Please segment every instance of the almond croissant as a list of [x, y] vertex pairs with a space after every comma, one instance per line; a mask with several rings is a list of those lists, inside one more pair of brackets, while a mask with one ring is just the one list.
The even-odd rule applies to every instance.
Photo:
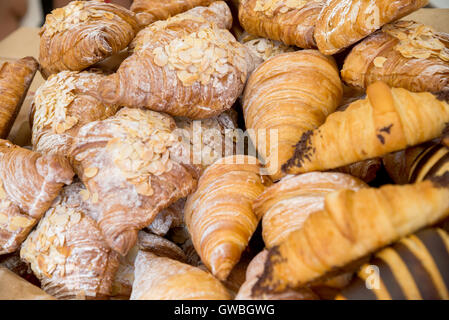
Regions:
[[432, 180], [404, 186], [392, 185], [387, 185], [378, 189], [370, 188], [357, 191], [347, 190], [342, 190], [331, 193], [326, 196], [324, 210], [311, 215], [305, 222], [302, 228], [290, 234], [288, 238], [279, 245], [270, 249], [263, 274], [254, 288], [253, 294], [274, 290], [278, 291], [288, 287], [295, 288], [330, 276], [352, 262], [421, 228], [435, 223], [449, 215], [449, 170], [443, 175]]
[[120, 6], [98, 1], [72, 1], [67, 6], [53, 10], [47, 17], [41, 33], [39, 61], [42, 67], [42, 72], [45, 77], [63, 70], [80, 71], [120, 51], [128, 46], [129, 42], [133, 39], [140, 28], [139, 24], [134, 13]]
[[384, 82], [376, 82], [367, 88], [367, 98], [353, 103], [343, 112], [337, 112], [329, 116], [324, 124], [315, 130], [304, 133], [296, 147], [295, 155], [282, 167], [287, 173], [299, 173], [311, 171], [332, 169], [363, 160], [377, 157], [431, 140], [441, 135], [449, 121], [449, 103], [429, 93], [414, 93], [401, 88], [389, 88]]
[[64, 184], [70, 184], [74, 174], [66, 158], [59, 156], [47, 155], [43, 156], [38, 153], [17, 146], [5, 140], [0, 140], [0, 254], [10, 253], [17, 249], [57, 196]]
[[401, 87], [414, 92], [432, 92], [449, 91], [449, 42], [445, 43], [439, 39], [444, 38], [449, 39], [449, 34], [436, 33], [431, 27], [410, 21], [401, 21], [386, 25], [378, 32], [367, 38], [354, 47], [346, 59], [341, 73], [344, 81], [352, 86], [363, 89], [372, 83], [380, 80], [393, 87]]
[[428, 4], [428, 0], [328, 0], [324, 6], [319, 16], [316, 24], [314, 36], [318, 47], [321, 52], [325, 54], [334, 54], [353, 44], [374, 32], [385, 24], [399, 19]]
[[241, 0], [239, 6], [239, 20], [242, 26], [248, 33], [267, 38], [280, 41], [287, 45], [294, 45], [303, 48], [312, 48], [316, 47], [315, 40], [313, 36], [316, 22], [325, 1], [321, 0]]
[[80, 127], [92, 121], [101, 120], [113, 115], [117, 111], [118, 106], [105, 105], [95, 97], [96, 86], [100, 80], [104, 75], [98, 72], [87, 72], [63, 71], [50, 77], [36, 92], [31, 114], [32, 122], [32, 142], [34, 150], [42, 153], [67, 155], [70, 149], [73, 139]]
[[195, 247], [203, 262], [219, 280], [225, 280], [240, 258], [259, 222], [259, 218], [252, 212], [252, 203], [264, 189], [264, 180], [260, 175], [260, 167], [255, 157], [240, 156], [230, 156], [219, 160], [209, 167], [200, 178], [196, 192], [189, 196], [185, 208], [185, 221]]
[[42, 219], [35, 231], [34, 230], [23, 244], [21, 251], [21, 258], [30, 263], [33, 271], [41, 281], [42, 287], [46, 292], [60, 299], [100, 299], [108, 297], [111, 293], [113, 279], [119, 263], [119, 255], [109, 248], [96, 222], [93, 218], [95, 208], [90, 201], [83, 200], [83, 196], [86, 190], [81, 183], [75, 183], [65, 188]]
[[198, 268], [164, 257], [159, 257], [149, 252], [139, 251], [136, 258], [135, 265], [135, 278], [132, 290], [131, 300], [229, 300], [230, 296], [225, 287], [216, 279], [210, 274]]
[[304, 133], [321, 125], [325, 120], [328, 114], [332, 113], [339, 105], [342, 97], [343, 91], [337, 68], [332, 58], [326, 57], [314, 49], [276, 55], [259, 66], [252, 74], [248, 81], [243, 98], [243, 109], [246, 126], [249, 130], [251, 139], [257, 150], [264, 157], [270, 173], [275, 180], [283, 176], [280, 171], [281, 165], [287, 161], [293, 155], [294, 145]]
[[[99, 206], [97, 220], [106, 240], [113, 249], [124, 255], [136, 244], [138, 230], [147, 227], [160, 211], [179, 199], [188, 195], [196, 186], [196, 173], [191, 171], [182, 161], [173, 159], [171, 153], [178, 143], [175, 122], [170, 116], [148, 110], [123, 108], [114, 116], [104, 120], [92, 122], [80, 128], [74, 142], [70, 153], [75, 170], [87, 189], [86, 197], [90, 197], [92, 201]], [[188, 158], [185, 163], [189, 164]]]
[[138, 18], [146, 25], [159, 20], [165, 20], [173, 16], [191, 9], [198, 6], [207, 6], [216, 0], [134, 0], [131, 6], [130, 10], [138, 14]]
[[5, 62], [0, 65], [0, 138], [5, 139], [8, 135], [24, 100], [36, 72], [39, 66], [36, 60], [32, 57], [27, 57], [11, 62]]
[[262, 217], [262, 233], [267, 249], [279, 244], [287, 238], [290, 233], [301, 228], [310, 215], [323, 209], [325, 196], [334, 191], [343, 189], [356, 190], [367, 187], [365, 183], [349, 175], [341, 173], [330, 173], [313, 172], [295, 176], [289, 176], [285, 177], [275, 184], [267, 188], [256, 200], [252, 206], [256, 215]]
[[402, 239], [397, 243], [377, 253], [371, 261], [363, 266], [358, 273], [358, 277], [336, 298], [338, 300], [351, 299], [362, 300], [449, 300], [449, 280], [447, 276], [447, 267], [449, 263], [449, 234], [441, 229], [427, 229]]
[[155, 22], [138, 33], [132, 44], [133, 54], [122, 63], [117, 73], [105, 78], [100, 87], [100, 95], [107, 103], [123, 105], [129, 107], [143, 107], [177, 116], [182, 116], [196, 119], [213, 117], [230, 108], [241, 93], [247, 76], [247, 65], [245, 59], [245, 49], [224, 27], [229, 27], [232, 20], [231, 14], [226, 4], [220, 1], [208, 7], [197, 7], [164, 21]]

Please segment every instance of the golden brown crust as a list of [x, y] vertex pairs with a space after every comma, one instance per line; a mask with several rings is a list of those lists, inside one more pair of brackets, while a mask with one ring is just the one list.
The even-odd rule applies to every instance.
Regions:
[[0, 254], [13, 252], [17, 249], [57, 196], [63, 185], [71, 183], [74, 174], [67, 160], [62, 157], [49, 155], [43, 156], [34, 152], [17, 146], [5, 140], [0, 140], [0, 207]]
[[296, 176], [289, 176], [285, 177], [275, 184], [267, 188], [256, 200], [253, 205], [254, 211], [258, 217], [262, 217], [262, 234], [266, 247], [269, 248], [279, 244], [287, 238], [290, 233], [301, 228], [309, 216], [315, 212], [321, 211], [324, 207], [324, 200], [326, 195], [332, 192], [343, 189], [356, 190], [367, 187], [366, 184], [354, 177], [342, 173], [318, 172], [312, 172]]
[[0, 65], [0, 139], [6, 139], [19, 111], [36, 72], [39, 66], [37, 61], [32, 57], [26, 57], [13, 62], [5, 62]]
[[324, 6], [318, 18], [314, 34], [317, 45], [320, 51], [325, 54], [334, 54], [369, 35], [384, 25], [392, 21], [399, 19], [428, 4], [428, 0], [329, 0]]
[[[340, 103], [343, 91], [337, 68], [332, 58], [327, 57], [315, 50], [306, 50], [296, 52], [281, 54], [268, 60], [257, 68], [249, 78], [243, 97], [243, 109], [246, 127], [254, 130], [255, 137], [250, 135], [253, 142], [260, 132], [265, 133], [266, 146], [262, 145], [256, 147], [259, 153], [264, 157], [273, 179], [278, 179], [284, 175], [280, 171], [281, 166], [293, 155], [294, 145], [307, 130], [311, 130], [322, 124], [328, 115], [334, 111]], [[276, 146], [275, 141], [276, 134], [275, 130], [277, 130], [278, 142]], [[271, 139], [275, 144], [270, 144]]]
[[238, 262], [243, 251], [248, 244], [250, 238], [257, 226], [259, 220], [252, 210], [252, 203], [255, 199], [264, 189], [264, 179], [259, 175], [260, 167], [256, 158], [244, 156], [230, 156], [219, 160], [209, 167], [200, 178], [196, 192], [188, 198], [185, 208], [185, 221], [195, 247], [203, 262], [219, 280], [225, 280], [233, 268]]
[[187, 196], [194, 188], [196, 184], [193, 173], [179, 160], [174, 160], [171, 156], [172, 149], [179, 143], [174, 132], [176, 128], [174, 120], [167, 115], [148, 110], [123, 108], [114, 116], [104, 120], [92, 122], [80, 128], [70, 153], [75, 170], [88, 189], [87, 196], [101, 208], [96, 218], [103, 233], [110, 246], [123, 255], [134, 246], [137, 239], [137, 232], [151, 223], [159, 211], [181, 198]]
[[84, 72], [68, 71], [63, 71], [57, 74], [51, 75], [47, 80], [36, 92], [31, 114], [32, 120], [32, 138], [33, 150], [48, 154], [58, 154], [66, 156], [70, 149], [74, 137], [83, 125], [96, 120], [102, 120], [111, 116], [117, 111], [118, 105], [106, 105], [96, 98], [95, 90], [100, 80], [104, 75], [97, 71]]
[[384, 26], [381, 31], [372, 35], [354, 47], [346, 59], [341, 73], [344, 81], [352, 86], [363, 89], [372, 83], [380, 80], [393, 87], [401, 87], [414, 92], [432, 92], [449, 91], [449, 45], [439, 40], [439, 36], [431, 27], [410, 21], [400, 21]]
[[158, 21], [140, 31], [132, 43], [133, 54], [123, 62], [116, 73], [106, 78], [100, 85], [100, 96], [108, 103], [117, 104], [129, 107], [143, 107], [177, 116], [182, 116], [197, 119], [213, 117], [230, 108], [241, 93], [248, 73], [244, 47], [238, 43], [229, 31], [224, 29], [232, 19], [231, 12], [224, 2], [213, 2], [209, 7], [197, 7], [164, 21]]
[[224, 286], [210, 274], [198, 268], [164, 257], [159, 257], [149, 252], [139, 251], [135, 263], [135, 278], [132, 291], [131, 300], [226, 300], [230, 299], [229, 294]]
[[378, 189], [370, 188], [357, 191], [343, 190], [326, 195], [324, 210], [311, 215], [306, 221], [301, 229], [290, 234], [288, 238], [278, 246], [270, 249], [263, 274], [253, 290], [254, 293], [275, 290], [283, 290], [286, 286], [293, 287], [298, 287], [317, 280], [374, 251], [424, 227], [435, 223], [449, 215], [449, 172], [434, 181], [427, 181], [404, 186], [392, 185], [384, 186]]
[[312, 171], [332, 169], [360, 161], [377, 157], [431, 140], [441, 135], [449, 121], [449, 103], [439, 100], [433, 95], [429, 93], [414, 93], [402, 88], [389, 88], [384, 82], [376, 82], [367, 88], [367, 98], [353, 103], [345, 111], [334, 113], [327, 118], [325, 123], [318, 129], [304, 133], [296, 147], [295, 155], [284, 165], [283, 170], [289, 173], [300, 173]]
[[287, 45], [294, 45], [303, 48], [312, 48], [316, 47], [315, 41], [313, 35], [318, 16], [323, 6], [324, 1], [318, 0], [241, 0], [239, 6], [239, 20], [242, 26], [248, 33], [274, 40], [281, 41]]
[[131, 6], [130, 10], [136, 13], [145, 14], [140, 16], [140, 19], [146, 23], [144, 24], [149, 24], [159, 20], [165, 20], [173, 16], [181, 13], [191, 9], [198, 6], [207, 6], [216, 0], [147, 0], [134, 0]]
[[134, 37], [140, 28], [139, 24], [134, 13], [120, 6], [97, 1], [72, 1], [67, 6], [53, 10], [51, 14], [47, 15], [45, 23], [41, 30], [41, 36], [39, 60], [42, 67], [42, 72], [45, 77], [63, 70], [80, 71], [124, 49]]
[[107, 297], [111, 294], [112, 282], [119, 263], [119, 255], [109, 248], [96, 222], [93, 218], [95, 207], [89, 202], [83, 200], [82, 193], [84, 186], [80, 183], [74, 183], [64, 189], [40, 222], [36, 230], [32, 232], [23, 245], [21, 251], [21, 257], [28, 262], [36, 275], [41, 281], [43, 289], [48, 293], [60, 299], [99, 299]]

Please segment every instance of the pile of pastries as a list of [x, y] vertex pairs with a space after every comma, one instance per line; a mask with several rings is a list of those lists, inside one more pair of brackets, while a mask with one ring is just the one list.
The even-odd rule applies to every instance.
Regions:
[[[407, 15], [428, 4], [426, 0], [236, 0], [227, 2], [208, 0], [135, 0], [130, 10], [100, 1], [74, 1], [48, 15], [40, 33], [39, 61], [31, 57], [4, 63], [0, 69], [0, 136], [0, 188], [0, 298], [37, 299], [449, 299], [449, 34], [407, 19]], [[37, 70], [46, 80], [35, 92], [29, 118], [31, 133], [30, 145], [18, 146], [6, 139]], [[240, 141], [226, 133], [248, 129], [245, 150], [237, 148]], [[217, 132], [213, 137], [200, 132]], [[252, 145], [258, 154], [248, 153]]]

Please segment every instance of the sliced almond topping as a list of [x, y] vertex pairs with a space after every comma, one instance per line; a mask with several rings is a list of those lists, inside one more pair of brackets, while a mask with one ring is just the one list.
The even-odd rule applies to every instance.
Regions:
[[374, 59], [374, 65], [379, 68], [382, 68], [384, 64], [387, 60], [387, 58], [379, 56]]
[[84, 189], [79, 192], [83, 201], [87, 201], [89, 199], [90, 195], [89, 191], [86, 189]]
[[84, 174], [87, 178], [91, 178], [97, 175], [97, 174], [99, 170], [98, 168], [94, 167], [89, 167], [84, 170]]

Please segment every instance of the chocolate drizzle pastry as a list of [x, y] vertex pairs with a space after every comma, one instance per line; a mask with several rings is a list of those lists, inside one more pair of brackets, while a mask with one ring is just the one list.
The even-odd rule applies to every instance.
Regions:
[[310, 145], [310, 142], [313, 135], [313, 130], [309, 130], [304, 132], [300, 140], [295, 147], [294, 156], [286, 162], [286, 163], [282, 165], [282, 171], [286, 172], [290, 167], [295, 166], [301, 167], [301, 166], [305, 159], [310, 161], [310, 155], [313, 154], [314, 150]]

